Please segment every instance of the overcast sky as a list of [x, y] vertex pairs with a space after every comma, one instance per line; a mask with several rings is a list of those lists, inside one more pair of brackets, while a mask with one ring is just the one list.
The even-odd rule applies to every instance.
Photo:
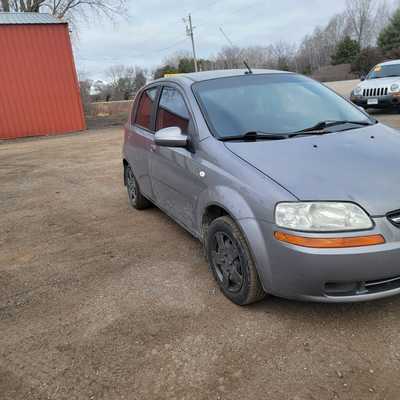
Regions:
[[170, 0], [163, 2], [159, 0], [128, 0], [128, 16], [113, 23], [105, 20], [100, 23], [80, 27], [79, 38], [74, 45], [75, 57], [78, 71], [93, 79], [105, 79], [104, 70], [114, 64], [137, 65], [151, 69], [162, 63], [163, 59], [170, 54], [182, 50], [191, 50], [190, 40], [186, 37], [185, 26], [182, 20], [188, 13], [192, 13], [193, 24], [196, 28], [194, 32], [198, 55], [205, 58], [217, 53], [219, 48], [228, 44], [219, 29], [220, 25], [235, 44], [241, 46], [265, 46], [281, 40], [298, 43], [304, 35], [312, 32], [316, 26], [326, 24], [332, 15], [343, 10], [345, 6], [345, 0], [328, 1], [324, 0], [213, 0], [196, 1], [192, 0]]

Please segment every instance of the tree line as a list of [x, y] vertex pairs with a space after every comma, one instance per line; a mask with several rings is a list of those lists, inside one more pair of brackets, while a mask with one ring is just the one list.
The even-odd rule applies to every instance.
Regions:
[[[266, 46], [251, 46], [247, 47], [225, 46], [220, 49], [217, 54], [207, 59], [198, 59], [199, 70], [244, 68], [243, 59], [254, 68], [266, 68], [293, 71], [308, 75], [312, 75], [322, 67], [341, 64], [351, 64], [351, 70], [356, 74], [362, 75], [366, 73], [375, 65], [383, 60], [400, 58], [400, 8], [391, 9], [388, 2], [384, 0], [347, 0], [346, 7], [344, 11], [331, 17], [326, 26], [315, 28], [311, 34], [304, 37], [298, 46], [284, 41]], [[106, 71], [108, 83], [85, 81], [86, 93], [93, 101], [123, 100], [132, 98], [138, 89], [146, 82], [146, 78], [155, 79], [162, 77], [166, 74], [194, 72], [194, 66], [193, 59], [190, 52], [181, 51], [166, 57], [162, 65], [150, 72], [137, 67], [113, 66]]]
[[[199, 63], [201, 70], [237, 68], [243, 68], [243, 59], [255, 68], [268, 68], [294, 71], [304, 74], [311, 75], [322, 67], [347, 63], [352, 65], [352, 70], [359, 74], [366, 73], [377, 63], [385, 59], [400, 58], [400, 9], [392, 10], [387, 1], [361, 0], [347, 0], [346, 9], [342, 12], [331, 17], [326, 26], [315, 28], [312, 34], [305, 36], [298, 46], [282, 41], [266, 46], [255, 46], [245, 47], [225, 46], [213, 57], [207, 60], [201, 59]], [[167, 58], [162, 65], [154, 71], [154, 78], [158, 78], [167, 73], [181, 73], [194, 71], [193, 61], [189, 53], [178, 53]]]
[[86, 109], [91, 102], [131, 100], [139, 89], [147, 83], [147, 71], [137, 66], [132, 66], [116, 65], [109, 68], [104, 72], [107, 78], [107, 81], [89, 79], [84, 77], [84, 73], [80, 72], [80, 88], [83, 104]]

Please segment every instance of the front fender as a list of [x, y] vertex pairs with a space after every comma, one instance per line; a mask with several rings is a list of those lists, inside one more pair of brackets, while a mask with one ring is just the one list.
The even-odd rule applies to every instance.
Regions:
[[263, 229], [250, 206], [244, 197], [238, 192], [228, 187], [219, 185], [205, 191], [201, 194], [198, 200], [196, 214], [197, 224], [200, 229], [202, 238], [203, 236], [202, 225], [203, 217], [207, 208], [211, 206], [219, 206], [227, 212], [235, 222], [241, 231], [246, 240], [258, 272], [260, 280], [265, 291], [269, 293], [272, 286], [272, 278], [266, 241], [270, 239], [264, 237]]
[[219, 185], [208, 189], [201, 193], [197, 202], [196, 219], [197, 224], [201, 227], [203, 215], [207, 208], [212, 205], [217, 205], [224, 209], [236, 220], [247, 218], [255, 218], [255, 215], [244, 197], [238, 192], [226, 186]]

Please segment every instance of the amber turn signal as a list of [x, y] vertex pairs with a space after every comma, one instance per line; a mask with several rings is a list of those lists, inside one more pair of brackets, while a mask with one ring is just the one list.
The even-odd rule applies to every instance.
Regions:
[[274, 235], [277, 240], [287, 243], [293, 244], [299, 246], [313, 248], [340, 248], [357, 247], [375, 245], [382, 244], [386, 242], [383, 236], [379, 234], [374, 235], [350, 237], [321, 238], [299, 236], [286, 233], [279, 231], [275, 231]]

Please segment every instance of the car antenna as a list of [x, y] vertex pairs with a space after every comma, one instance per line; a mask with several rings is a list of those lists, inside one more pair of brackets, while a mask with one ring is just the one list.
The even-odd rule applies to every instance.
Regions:
[[248, 71], [245, 72], [245, 74], [253, 74], [253, 71], [252, 70], [245, 59], [244, 58], [243, 62], [246, 67]]
[[[222, 27], [220, 25], [219, 29], [225, 38], [232, 48], [235, 47], [236, 47], [229, 37], [228, 36], [224, 31]], [[245, 59], [243, 59], [243, 62], [247, 69], [248, 70], [244, 73], [247, 74], [253, 74], [253, 72], [249, 65]]]

